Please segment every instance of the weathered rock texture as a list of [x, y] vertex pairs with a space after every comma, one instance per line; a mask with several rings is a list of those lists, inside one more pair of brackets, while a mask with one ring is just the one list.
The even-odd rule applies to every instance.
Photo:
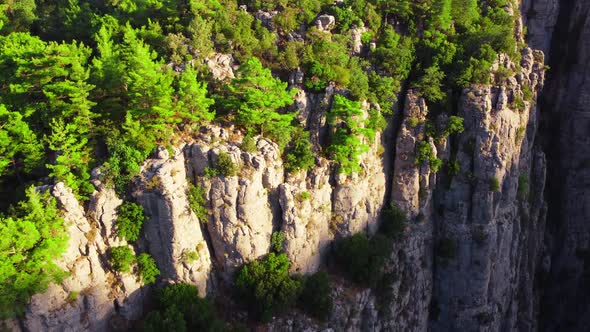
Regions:
[[[70, 238], [68, 250], [57, 263], [65, 270], [71, 273], [60, 285], [51, 284], [46, 292], [34, 296], [21, 323], [26, 331], [104, 331], [117, 327], [123, 327], [126, 320], [139, 318], [142, 313], [143, 295], [140, 285], [135, 278], [114, 274], [109, 271], [106, 259], [106, 251], [109, 247], [101, 235], [108, 234], [109, 230], [105, 229], [103, 224], [97, 224], [86, 217], [83, 209], [76, 199], [71, 190], [61, 182], [50, 188], [52, 194], [57, 200], [60, 207], [63, 211]], [[96, 211], [98, 220], [105, 220], [103, 213], [120, 203], [111, 200], [107, 197], [101, 204], [93, 204], [104, 208]], [[118, 302], [119, 308], [115, 308], [114, 301]]]
[[[543, 116], [539, 138], [547, 154], [548, 177], [547, 194], [549, 208], [547, 221], [546, 242], [548, 253], [544, 269], [539, 272], [544, 281], [538, 285], [537, 291], [542, 295], [540, 319], [541, 329], [548, 331], [586, 331], [590, 325], [590, 284], [587, 279], [590, 274], [590, 85], [590, 1], [584, 0], [559, 1], [558, 5], [553, 1], [534, 1], [529, 12], [529, 26], [543, 25], [543, 17], [551, 17], [545, 44], [533, 46], [548, 48], [550, 71], [540, 104]], [[539, 43], [538, 39], [532, 39], [531, 43]]]
[[[198, 218], [192, 210], [187, 197], [188, 185], [183, 152], [178, 152], [169, 159], [166, 152], [162, 152], [159, 159], [148, 160], [142, 168], [140, 182], [136, 187], [135, 196], [137, 200], [144, 208], [145, 214], [150, 217], [145, 223], [143, 229], [148, 252], [154, 257], [160, 270], [162, 278], [177, 282], [183, 282], [197, 285], [201, 295], [207, 294], [207, 284], [211, 267], [211, 261], [205, 240], [202, 234]], [[190, 255], [196, 254], [198, 258], [189, 260]]]
[[[590, 141], [590, 0], [524, 0], [515, 34], [522, 39], [527, 26], [529, 45], [545, 52], [553, 69], [544, 87], [544, 53], [525, 47], [519, 66], [501, 54], [491, 70], [492, 84], [467, 87], [455, 103], [457, 114], [464, 119], [465, 132], [446, 138], [427, 138], [427, 120], [444, 125], [448, 119], [444, 114], [434, 119], [417, 91], [408, 91], [400, 98], [401, 106], [393, 144], [383, 144], [381, 134], [365, 142], [371, 147], [361, 160], [362, 171], [352, 176], [338, 175], [334, 166], [319, 154], [331, 131], [325, 117], [334, 93], [343, 93], [330, 84], [324, 94], [299, 92], [296, 97], [297, 119], [309, 130], [317, 164], [307, 172], [286, 174], [278, 145], [258, 136], [254, 152], [241, 149], [242, 134], [232, 128], [208, 127], [180, 146], [171, 157], [165, 149], [158, 150], [157, 158], [146, 161], [134, 188], [134, 196], [150, 217], [134, 250], [152, 253], [162, 272], [159, 282], [188, 282], [198, 285], [202, 294], [215, 292], [217, 276], [227, 282], [236, 268], [268, 253], [273, 232], [282, 231], [285, 237], [284, 249], [292, 262], [292, 272], [307, 274], [319, 270], [334, 239], [360, 232], [374, 233], [384, 200], [403, 208], [409, 218], [403, 236], [393, 243], [386, 267], [388, 287], [377, 291], [358, 288], [338, 279], [333, 294], [336, 307], [329, 320], [320, 324], [296, 311], [266, 326], [272, 331], [585, 331], [590, 324], [590, 242]], [[20, 326], [32, 331], [104, 331], [139, 317], [147, 288], [138, 283], [135, 276], [112, 273], [107, 260], [109, 247], [129, 244], [116, 236], [116, 209], [123, 201], [101, 183], [98, 170], [93, 183], [98, 189], [85, 212], [69, 190], [60, 183], [51, 189], [64, 211], [71, 238], [70, 247], [58, 264], [74, 273], [60, 285], [51, 285], [47, 292], [35, 296]], [[436, 157], [453, 162], [458, 168], [456, 174], [444, 166], [437, 174], [428, 163], [416, 164], [419, 142], [427, 142]], [[187, 192], [192, 184], [204, 188], [207, 217], [200, 221], [190, 207]], [[231, 56], [216, 55], [207, 62], [215, 78], [233, 78]], [[226, 153], [238, 168], [236, 175], [225, 176], [213, 173], [221, 153]], [[322, 15], [315, 21], [321, 30], [328, 31], [336, 24], [333, 16]], [[362, 52], [361, 29], [354, 29], [352, 52]], [[290, 85], [301, 86], [304, 74], [294, 72]], [[75, 302], [66, 300], [72, 291], [81, 294]], [[198, 253], [198, 260], [185, 259], [190, 252]], [[499, 68], [512, 75], [496, 75]], [[535, 103], [540, 90], [543, 97]]]
[[[544, 158], [540, 152], [535, 152], [532, 138], [535, 136], [538, 111], [533, 101], [524, 101], [524, 109], [518, 110], [517, 98], [522, 98], [522, 90], [528, 87], [533, 91], [540, 89], [543, 81], [543, 54], [525, 48], [521, 65], [523, 69], [497, 86], [475, 86], [465, 90], [459, 104], [459, 115], [464, 118], [465, 131], [458, 139], [456, 158], [461, 170], [458, 174], [447, 180], [449, 190], [441, 191], [436, 201], [437, 236], [439, 243], [434, 253], [439, 255], [435, 261], [435, 309], [438, 314], [432, 327], [437, 330], [469, 330], [492, 331], [515, 330], [520, 319], [519, 306], [528, 307], [532, 298], [520, 298], [519, 293], [520, 280], [525, 279], [533, 281], [532, 271], [523, 263], [535, 264], [538, 246], [530, 247], [538, 236], [536, 224], [544, 220], [529, 220], [529, 215], [538, 216], [544, 204], [530, 206], [527, 192], [531, 191], [533, 200], [541, 195], [544, 187], [544, 178], [531, 178], [529, 190], [529, 180], [532, 169], [544, 166]], [[497, 65], [516, 70], [516, 66], [507, 59], [501, 59]], [[532, 258], [527, 261], [526, 255]]]

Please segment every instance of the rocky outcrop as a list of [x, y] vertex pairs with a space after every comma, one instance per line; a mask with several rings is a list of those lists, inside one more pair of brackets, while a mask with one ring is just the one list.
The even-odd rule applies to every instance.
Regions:
[[[69, 235], [69, 247], [57, 264], [71, 274], [60, 284], [50, 284], [46, 292], [33, 296], [21, 325], [28, 331], [104, 331], [124, 327], [127, 320], [137, 319], [142, 313], [143, 293], [136, 279], [128, 276], [118, 276], [110, 272], [106, 260], [106, 252], [108, 248], [100, 234], [108, 231], [100, 225], [89, 221], [86, 217], [83, 209], [70, 189], [61, 182], [49, 189], [63, 211]], [[98, 219], [103, 219], [101, 212]], [[118, 302], [118, 309], [113, 303]]]
[[[276, 144], [264, 139], [259, 139], [257, 143], [257, 151], [253, 153], [244, 152], [235, 144], [209, 144], [203, 141], [187, 146], [187, 156], [195, 183], [204, 187], [210, 214], [206, 226], [210, 236], [216, 260], [224, 276], [230, 277], [235, 268], [269, 253], [270, 240], [273, 229], [273, 219], [278, 209], [278, 186], [283, 182], [283, 171], [280, 153]], [[204, 176], [206, 169], [215, 169], [220, 153], [226, 153], [240, 172], [231, 176]], [[217, 138], [223, 135], [219, 130]]]
[[334, 235], [330, 227], [332, 216], [332, 189], [329, 181], [330, 175], [328, 162], [324, 162], [321, 166], [315, 168], [306, 175], [302, 173], [290, 176], [287, 183], [281, 184], [279, 194], [279, 201], [283, 213], [281, 230], [285, 238], [284, 248], [291, 262], [291, 271], [299, 273], [309, 273], [317, 271], [321, 263], [325, 253]]
[[376, 231], [378, 224], [378, 218], [385, 196], [385, 173], [382, 156], [383, 150], [381, 139], [381, 135], [377, 133], [374, 139], [366, 142], [370, 148], [368, 152], [361, 158], [361, 170], [358, 174], [354, 172], [350, 177], [343, 174], [335, 174], [336, 178], [332, 196], [332, 220], [333, 226], [338, 236], [349, 236], [359, 232], [366, 231], [371, 234]]
[[160, 270], [162, 278], [177, 282], [183, 282], [197, 285], [201, 295], [207, 294], [207, 287], [211, 265], [211, 261], [205, 240], [202, 233], [199, 220], [191, 208], [187, 197], [188, 185], [183, 152], [175, 151], [174, 155], [168, 158], [168, 153], [161, 152], [160, 159], [150, 159], [143, 165], [141, 175], [134, 194], [135, 198], [144, 208], [145, 214], [150, 217], [144, 224], [143, 229], [147, 251], [154, 257]]
[[222, 81], [227, 79], [231, 79], [235, 78], [232, 66], [234, 61], [232, 54], [225, 54], [217, 53], [212, 56], [205, 61], [213, 78], [217, 79]]
[[[464, 91], [459, 106], [459, 115], [464, 118], [465, 132], [459, 137], [455, 156], [460, 169], [459, 173], [447, 180], [449, 184], [448, 189], [439, 193], [435, 200], [436, 207], [437, 239], [434, 275], [434, 309], [436, 313], [433, 330], [469, 330], [492, 331], [515, 330], [520, 317], [519, 307], [530, 307], [532, 299], [518, 297], [520, 281], [524, 279], [534, 283], [534, 268], [523, 266], [523, 252], [528, 254], [527, 264], [536, 264], [542, 252], [538, 245], [533, 245], [539, 237], [539, 227], [533, 224], [544, 220], [529, 220], [530, 215], [541, 216], [544, 204], [526, 204], [531, 187], [542, 192], [545, 178], [530, 178], [530, 174], [543, 175], [543, 155], [534, 149], [533, 138], [535, 133], [538, 113], [534, 100], [524, 100], [522, 90], [529, 89], [534, 92], [540, 89], [544, 78], [542, 53], [525, 48], [523, 52], [522, 69], [497, 86], [474, 86]], [[497, 65], [516, 71], [516, 66], [506, 58], [501, 56]]]
[[328, 32], [334, 28], [336, 24], [336, 21], [334, 16], [325, 14], [317, 17], [315, 23], [318, 29], [318, 30]]

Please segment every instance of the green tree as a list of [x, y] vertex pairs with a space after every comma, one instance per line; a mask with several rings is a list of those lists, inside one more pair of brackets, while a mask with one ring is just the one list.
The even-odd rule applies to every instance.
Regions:
[[156, 292], [155, 297], [156, 310], [151, 312], [144, 323], [142, 331], [191, 331], [220, 332], [229, 330], [226, 324], [218, 318], [213, 305], [206, 299], [200, 298], [196, 286], [188, 284], [179, 283], [164, 287]]
[[192, 66], [189, 65], [181, 75], [178, 84], [178, 99], [176, 105], [176, 111], [177, 115], [182, 121], [193, 124], [201, 124], [213, 120], [215, 113], [209, 110], [210, 106], [215, 102], [213, 100], [207, 97], [207, 84], [198, 82], [197, 79], [197, 73]]
[[328, 122], [333, 128], [328, 149], [331, 159], [337, 162], [339, 166], [339, 172], [349, 174], [360, 171], [360, 156], [369, 150], [369, 146], [361, 142], [361, 135], [373, 140], [374, 132], [375, 131], [364, 127], [365, 121], [363, 113], [358, 102], [351, 101], [340, 95], [335, 95], [333, 101], [332, 107], [328, 114]]
[[325, 272], [321, 271], [314, 274], [304, 280], [303, 288], [298, 301], [300, 307], [305, 311], [316, 318], [322, 320], [326, 320], [332, 312], [333, 302], [331, 295], [331, 283], [329, 275]]
[[16, 1], [10, 0], [2, 0], [0, 3], [0, 9], [4, 17], [2, 30], [0, 31], [4, 33], [28, 31], [31, 25], [36, 18], [35, 11], [37, 7], [35, 1], [36, 0], [20, 0]]
[[236, 112], [236, 122], [241, 125], [251, 134], [261, 134], [270, 133], [271, 138], [276, 138], [282, 133], [291, 133], [291, 125], [296, 113], [280, 113], [278, 109], [292, 104], [295, 90], [287, 91], [287, 84], [273, 77], [269, 69], [264, 68], [257, 58], [252, 58], [241, 65], [237, 72], [237, 76], [226, 88], [226, 97], [218, 96], [226, 110]]
[[294, 132], [293, 139], [289, 146], [288, 146], [285, 158], [285, 167], [288, 172], [306, 171], [312, 168], [315, 164], [315, 158], [312, 145], [309, 139], [309, 133], [300, 129], [296, 129]]
[[14, 174], [19, 175], [23, 170], [27, 173], [33, 169], [40, 166], [44, 158], [43, 146], [29, 126], [20, 113], [7, 110], [5, 106], [0, 103], [0, 123], [3, 123], [0, 127], [0, 176], [10, 175]]
[[[157, 55], [150, 47], [137, 37], [137, 32], [128, 24], [124, 29], [122, 57], [127, 66], [127, 72], [124, 79], [127, 88], [128, 102], [128, 113], [133, 121], [139, 122], [144, 134], [149, 133], [154, 136], [154, 140], [163, 140], [169, 137], [171, 127], [167, 125], [174, 120], [174, 109], [172, 103], [172, 98], [174, 91], [172, 86], [173, 80], [172, 73], [166, 70], [161, 61], [156, 61]], [[148, 149], [151, 145], [142, 147]]]
[[44, 291], [50, 282], [59, 282], [67, 274], [53, 262], [65, 252], [67, 247], [68, 235], [54, 199], [47, 193], [39, 193], [33, 186], [26, 190], [27, 199], [19, 204], [10, 216], [0, 216], [0, 231], [2, 235], [0, 239], [0, 299], [0, 317], [5, 318], [21, 314], [32, 295]]

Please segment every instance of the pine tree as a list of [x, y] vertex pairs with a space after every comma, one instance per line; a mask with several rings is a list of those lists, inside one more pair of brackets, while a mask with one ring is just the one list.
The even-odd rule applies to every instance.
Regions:
[[18, 176], [20, 171], [30, 172], [32, 169], [41, 165], [44, 158], [44, 153], [42, 144], [37, 138], [36, 134], [30, 129], [20, 113], [8, 111], [5, 106], [0, 104], [0, 176], [16, 174]]
[[174, 111], [172, 103], [173, 89], [173, 77], [171, 72], [165, 70], [163, 64], [156, 60], [157, 54], [147, 45], [137, 37], [136, 31], [128, 24], [124, 30], [124, 47], [122, 51], [122, 59], [126, 62], [127, 72], [124, 79], [129, 100], [128, 105], [128, 110], [134, 120], [139, 121], [145, 130], [156, 131], [159, 139], [169, 138], [170, 130], [168, 124], [174, 122]]
[[184, 72], [182, 73], [178, 82], [178, 98], [175, 109], [176, 109], [176, 116], [181, 121], [193, 124], [201, 124], [205, 122], [213, 120], [215, 113], [209, 110], [210, 106], [215, 102], [213, 100], [207, 97], [207, 83], [202, 83], [197, 81], [197, 73], [192, 66], [187, 66]]
[[269, 133], [276, 136], [282, 133], [291, 133], [291, 123], [297, 113], [279, 113], [278, 109], [292, 104], [295, 90], [287, 90], [287, 84], [273, 77], [269, 69], [264, 68], [257, 58], [252, 58], [241, 65], [237, 72], [237, 76], [227, 87], [227, 98], [222, 102], [227, 110], [236, 112], [236, 121], [252, 134], [258, 133], [262, 134]]
[[374, 130], [365, 127], [366, 120], [363, 117], [360, 102], [354, 102], [340, 95], [335, 95], [331, 109], [328, 115], [329, 124], [334, 128], [333, 133], [330, 139], [330, 146], [327, 148], [332, 160], [336, 161], [339, 166], [339, 172], [347, 174], [355, 173], [360, 171], [360, 156], [364, 153], [368, 151], [369, 147], [361, 141], [361, 136], [363, 135], [372, 140], [374, 135]]
[[0, 268], [0, 318], [11, 317], [22, 313], [31, 296], [46, 289], [49, 283], [54, 281], [58, 282], [66, 274], [53, 261], [66, 251], [68, 236], [55, 201], [48, 193], [42, 194], [36, 191], [34, 187], [30, 187], [27, 191], [27, 200], [20, 203], [13, 215], [6, 217], [0, 217]]

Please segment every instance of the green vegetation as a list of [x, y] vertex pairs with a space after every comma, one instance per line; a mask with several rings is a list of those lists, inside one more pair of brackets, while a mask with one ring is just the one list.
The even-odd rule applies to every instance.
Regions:
[[195, 251], [185, 251], [187, 252], [183, 252], [182, 258], [183, 262], [189, 263], [190, 264], [195, 262], [199, 260], [199, 254]]
[[136, 257], [132, 249], [126, 246], [119, 246], [117, 247], [112, 247], [110, 251], [110, 263], [112, 267], [115, 271], [127, 273], [131, 272], [132, 266], [135, 262]]
[[221, 175], [226, 177], [235, 176], [238, 171], [238, 167], [232, 160], [228, 153], [224, 152], [220, 152], [215, 167], [216, 171], [216, 175]]
[[284, 238], [284, 233], [282, 232], [273, 232], [271, 236], [271, 242], [270, 244], [271, 252], [278, 253], [279, 253], [283, 252]]
[[240, 147], [243, 151], [251, 153], [255, 153], [257, 150], [256, 142], [250, 135], [246, 135], [243, 139], [242, 143], [241, 143]]
[[291, 277], [288, 272], [290, 264], [289, 260], [285, 254], [279, 254], [271, 253], [260, 261], [254, 261], [241, 268], [236, 275], [234, 283], [236, 288], [237, 296], [247, 307], [254, 318], [263, 321], [269, 321], [273, 315], [281, 312], [295, 304], [302, 287], [301, 281]]
[[334, 260], [337, 266], [345, 276], [354, 282], [362, 286], [369, 287], [381, 287], [385, 284], [390, 284], [391, 275], [385, 269], [385, 263], [391, 253], [393, 242], [400, 239], [405, 232], [408, 221], [406, 214], [398, 207], [394, 205], [390, 205], [383, 208], [380, 216], [381, 222], [379, 230], [376, 234], [369, 238], [365, 233], [358, 233], [352, 236], [338, 240], [333, 248], [333, 254]]
[[518, 185], [517, 194], [519, 199], [524, 201], [528, 198], [530, 189], [529, 179], [529, 175], [528, 172], [524, 172], [519, 176], [518, 181]]
[[151, 311], [139, 327], [141, 331], [151, 332], [164, 331], [196, 331], [213, 332], [230, 331], [232, 330], [228, 324], [219, 319], [214, 307], [207, 299], [200, 298], [196, 286], [187, 284], [180, 283], [167, 286], [156, 291], [155, 298], [155, 310]]
[[500, 189], [500, 182], [497, 177], [493, 177], [489, 179], [489, 190], [493, 192], [498, 192]]
[[331, 109], [327, 116], [329, 124], [333, 127], [330, 144], [328, 149], [331, 159], [335, 161], [339, 167], [339, 172], [347, 174], [355, 173], [360, 171], [360, 156], [369, 150], [369, 146], [362, 141], [362, 136], [371, 141], [374, 137], [374, 129], [364, 127], [367, 121], [362, 119], [363, 115], [360, 103], [352, 101], [340, 95], [334, 95], [333, 104]]
[[124, 202], [118, 209], [118, 214], [116, 223], [116, 227], [117, 235], [125, 240], [133, 242], [137, 240], [141, 230], [145, 218], [144, 214], [144, 210], [142, 206], [135, 203], [129, 202]]
[[312, 168], [315, 164], [315, 157], [312, 149], [312, 145], [309, 139], [309, 134], [301, 129], [294, 132], [293, 139], [286, 151], [285, 160], [285, 167], [288, 172], [306, 171]]
[[303, 286], [298, 302], [299, 307], [303, 309], [308, 314], [318, 319], [323, 320], [328, 319], [333, 307], [333, 301], [331, 297], [331, 283], [329, 275], [326, 272], [320, 271], [304, 279]]
[[[408, 87], [425, 98], [431, 112], [426, 120], [427, 135], [418, 142], [416, 164], [428, 164], [435, 173], [443, 162], [435, 157], [428, 141], [463, 132], [462, 120], [453, 115], [453, 105], [462, 89], [472, 84], [490, 84], [490, 68], [499, 53], [506, 53], [518, 64], [520, 47], [514, 39], [515, 19], [507, 13], [519, 11], [509, 0], [423, 0], [417, 1], [347, 0], [335, 6], [333, 0], [306, 0], [288, 1], [248, 0], [50, 1], [3, 1], [0, 9], [0, 225], [10, 235], [0, 248], [2, 269], [2, 311], [5, 316], [20, 313], [27, 299], [61, 274], [52, 262], [66, 246], [62, 222], [54, 208], [37, 209], [42, 205], [53, 205], [47, 197], [35, 198], [29, 186], [64, 182], [83, 202], [96, 190], [90, 181], [90, 170], [100, 165], [102, 183], [115, 188], [120, 197], [127, 198], [131, 181], [139, 173], [141, 164], [160, 146], [171, 146], [193, 136], [202, 126], [211, 123], [234, 124], [247, 135], [241, 145], [244, 151], [256, 152], [252, 136], [260, 135], [276, 142], [281, 149], [288, 172], [306, 172], [314, 166], [320, 153], [334, 161], [342, 174], [361, 172], [360, 160], [386, 122], [384, 116], [391, 116], [399, 94]], [[310, 92], [337, 91], [327, 113], [328, 132], [311, 140], [291, 107], [295, 92], [284, 81], [297, 68], [304, 72], [302, 86]], [[125, 202], [116, 225], [117, 235], [130, 241], [137, 241], [145, 217], [138, 207]], [[205, 60], [216, 52], [233, 54], [238, 66], [233, 79], [219, 81], [211, 77]], [[205, 177], [238, 175], [239, 169], [227, 154], [221, 153], [215, 166], [205, 170]], [[362, 35], [363, 51], [360, 55], [350, 51], [350, 29], [363, 24], [368, 30]], [[190, 326], [181, 309], [158, 310], [162, 322], [175, 323], [186, 320], [176, 328]], [[337, 25], [330, 34], [320, 30], [312, 23], [321, 12], [335, 15]], [[207, 219], [200, 190], [190, 188], [189, 193], [192, 208], [202, 221]], [[522, 110], [535, 97], [531, 87], [523, 86], [522, 95], [515, 95], [511, 106]], [[254, 14], [259, 10], [277, 10], [269, 28]], [[130, 270], [125, 249], [119, 249], [113, 267]], [[433, 118], [442, 112], [450, 113], [446, 127], [435, 129]], [[493, 74], [498, 84], [514, 73], [504, 67]], [[30, 213], [10, 206], [26, 206], [39, 215], [32, 218]], [[377, 105], [360, 110], [363, 99]], [[304, 41], [296, 37], [302, 26], [306, 31]], [[365, 53], [370, 42], [376, 42], [375, 49]], [[457, 167], [449, 167], [450, 174], [458, 172]], [[156, 177], [148, 186], [157, 188]]]
[[248, 133], [267, 135], [274, 140], [282, 147], [290, 141], [292, 128], [291, 124], [296, 113], [279, 113], [278, 109], [292, 104], [295, 90], [287, 91], [287, 84], [273, 77], [269, 69], [264, 68], [258, 58], [252, 58], [242, 64], [236, 74], [237, 76], [230, 85], [226, 85], [222, 95], [218, 97], [223, 108], [228, 111], [235, 112], [231, 117], [236, 123], [244, 127]]
[[370, 239], [364, 233], [359, 233], [347, 238], [341, 240], [335, 245], [334, 256], [336, 261], [346, 276], [355, 282], [362, 285], [371, 287], [375, 286], [382, 276], [386, 255], [391, 251], [388, 247], [389, 241], [383, 234], [377, 234]]
[[75, 291], [70, 291], [67, 298], [68, 303], [73, 303], [77, 302], [77, 301], [79, 297], [79, 292]]
[[311, 195], [308, 191], [304, 191], [299, 193], [298, 193], [296, 197], [298, 201], [302, 202], [307, 200], [311, 199]]
[[188, 198], [189, 204], [192, 210], [198, 218], [201, 223], [206, 223], [208, 220], [208, 212], [205, 188], [200, 185], [195, 185], [189, 184], [188, 192], [187, 196]]
[[0, 318], [4, 318], [22, 314], [31, 296], [38, 292], [46, 290], [49, 282], [59, 282], [67, 275], [53, 261], [59, 257], [66, 251], [68, 236], [54, 199], [47, 193], [42, 194], [36, 191], [34, 187], [29, 187], [26, 191], [26, 199], [13, 207], [11, 215], [0, 215], [0, 231], [2, 235], [0, 242], [0, 301]]
[[144, 284], [149, 284], [154, 283], [156, 279], [160, 274], [160, 272], [155, 261], [152, 256], [146, 253], [141, 253], [137, 258], [137, 262], [138, 272], [141, 279]]
[[391, 203], [391, 205], [384, 207], [381, 212], [381, 219], [380, 232], [387, 236], [391, 238], [398, 238], [403, 235], [406, 227], [407, 222], [407, 217], [405, 212], [395, 205]]
[[433, 150], [429, 142], [424, 141], [420, 141], [417, 146], [417, 151], [415, 163], [417, 165], [421, 165], [427, 162], [430, 167], [432, 172], [436, 173], [440, 168], [442, 164], [442, 160], [438, 159], [434, 154]]

